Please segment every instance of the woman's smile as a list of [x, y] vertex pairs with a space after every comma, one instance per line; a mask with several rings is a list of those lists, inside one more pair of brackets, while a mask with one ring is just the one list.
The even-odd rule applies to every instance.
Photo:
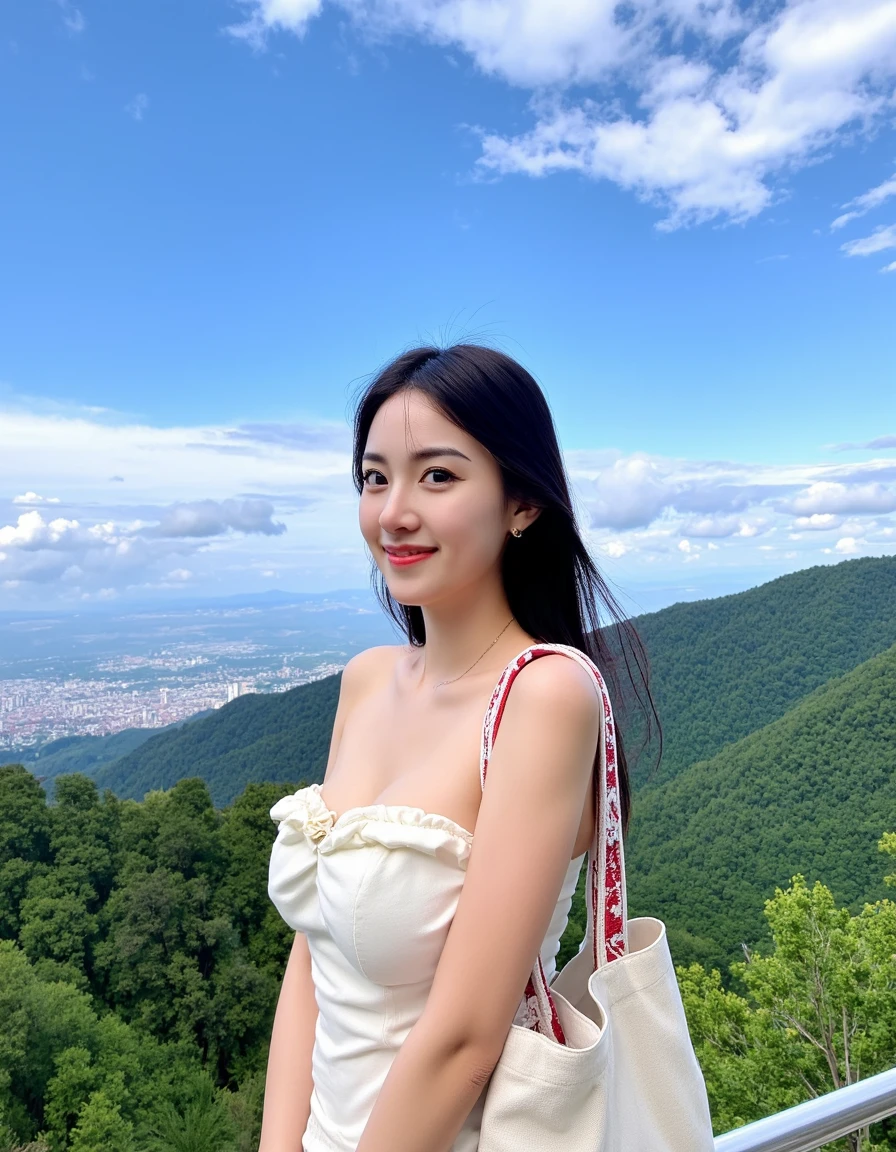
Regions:
[[426, 559], [433, 554], [437, 549], [433, 547], [427, 548], [409, 545], [393, 546], [386, 545], [384, 549], [391, 564], [401, 567], [410, 565]]

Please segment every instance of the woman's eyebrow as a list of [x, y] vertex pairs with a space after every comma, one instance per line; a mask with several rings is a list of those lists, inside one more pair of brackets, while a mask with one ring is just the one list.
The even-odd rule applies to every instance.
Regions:
[[[470, 458], [457, 449], [449, 447], [435, 446], [416, 450], [411, 456], [411, 460], [418, 461], [447, 456], [458, 457], [469, 462]], [[365, 451], [363, 455], [364, 459], [379, 463], [387, 463], [386, 457], [380, 453], [369, 451]]]

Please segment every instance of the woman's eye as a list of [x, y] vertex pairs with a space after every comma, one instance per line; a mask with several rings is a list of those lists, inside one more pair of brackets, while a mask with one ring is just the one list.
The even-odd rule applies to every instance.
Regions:
[[380, 486], [386, 483], [386, 479], [382, 472], [376, 469], [367, 469], [362, 475], [363, 482], [367, 486]]
[[439, 484], [443, 484], [449, 482], [455, 478], [451, 472], [443, 468], [431, 468], [424, 475]]

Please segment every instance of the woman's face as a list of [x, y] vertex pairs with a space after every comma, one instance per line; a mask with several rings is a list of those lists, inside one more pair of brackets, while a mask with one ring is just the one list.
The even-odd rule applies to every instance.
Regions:
[[359, 515], [361, 531], [394, 599], [403, 604], [425, 606], [438, 602], [499, 571], [500, 557], [511, 527], [525, 528], [537, 513], [506, 501], [498, 463], [479, 442], [450, 421], [418, 390], [409, 389], [391, 396], [378, 410], [370, 428], [361, 468], [364, 476]]

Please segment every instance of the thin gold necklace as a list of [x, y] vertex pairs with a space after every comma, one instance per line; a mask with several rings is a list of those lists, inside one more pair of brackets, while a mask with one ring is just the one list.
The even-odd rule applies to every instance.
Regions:
[[462, 673], [458, 676], [447, 680], [443, 680], [432, 686], [434, 690], [441, 686], [452, 683], [466, 675], [484, 656], [498, 641], [513, 621], [514, 617], [512, 615], [510, 619], [495, 638], [472, 664]]

